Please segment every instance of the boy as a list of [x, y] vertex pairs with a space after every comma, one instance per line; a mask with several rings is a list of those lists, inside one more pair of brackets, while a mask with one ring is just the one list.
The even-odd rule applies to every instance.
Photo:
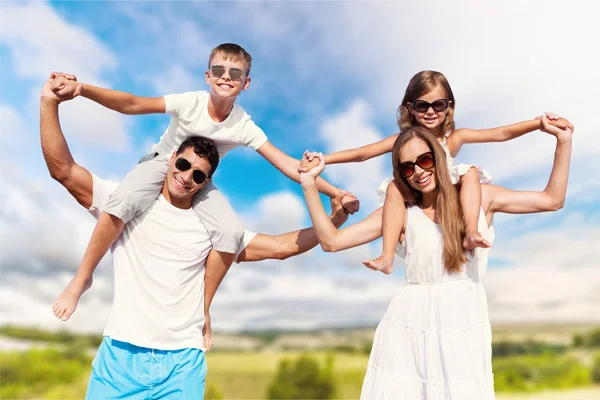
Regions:
[[[119, 187], [112, 193], [105, 209], [98, 221], [76, 275], [57, 299], [54, 306], [55, 315], [60, 315], [65, 322], [75, 310], [80, 297], [91, 285], [93, 272], [101, 259], [122, 231], [125, 223], [149, 207], [159, 194], [168, 167], [167, 162], [173, 151], [187, 138], [193, 136], [203, 136], [211, 138], [216, 145], [221, 158], [230, 150], [243, 145], [254, 149], [284, 174], [299, 183], [298, 161], [282, 152], [269, 142], [265, 134], [251, 119], [244, 109], [234, 102], [241, 92], [249, 88], [252, 57], [238, 44], [225, 43], [218, 46], [211, 52], [205, 78], [209, 91], [199, 91], [153, 98], [138, 97], [127, 93], [97, 87], [77, 82], [73, 75], [54, 73], [50, 76], [54, 79], [53, 91], [59, 95], [81, 95], [106, 107], [125, 114], [169, 113], [172, 117], [170, 124], [158, 143], [154, 145], [151, 153], [126, 176]], [[219, 254], [224, 268], [230, 267], [243, 236], [243, 227], [227, 200], [212, 183], [208, 182], [206, 186], [194, 196], [193, 208], [208, 231], [213, 247]], [[322, 179], [319, 183], [319, 190], [330, 197], [335, 197], [339, 190]], [[348, 195], [343, 201], [344, 208], [350, 213], [358, 211], [358, 200]], [[194, 181], [199, 185], [209, 178], [194, 173]], [[185, 182], [176, 182], [184, 193], [188, 189]]]

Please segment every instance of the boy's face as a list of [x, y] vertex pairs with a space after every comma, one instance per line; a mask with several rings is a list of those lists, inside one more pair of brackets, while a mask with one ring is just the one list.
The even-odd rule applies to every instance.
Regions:
[[[246, 73], [246, 66], [244, 60], [239, 60], [235, 61], [230, 58], [226, 58], [222, 53], [217, 53], [211, 61], [209, 70], [205, 74], [206, 83], [210, 86], [211, 95], [224, 99], [229, 99], [237, 97], [241, 92], [249, 87], [250, 79]], [[236, 76], [239, 75], [241, 70], [241, 76]]]

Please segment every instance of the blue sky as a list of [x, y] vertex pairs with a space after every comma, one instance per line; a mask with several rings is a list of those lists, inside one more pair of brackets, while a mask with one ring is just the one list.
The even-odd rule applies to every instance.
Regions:
[[[81, 81], [149, 96], [204, 89], [203, 75], [211, 48], [223, 42], [238, 42], [253, 55], [252, 84], [238, 99], [276, 146], [298, 158], [306, 148], [328, 152], [364, 145], [396, 132], [395, 112], [409, 78], [421, 69], [435, 69], [446, 73], [457, 99], [456, 119], [458, 127], [485, 128], [531, 119], [542, 111], [552, 111], [571, 119], [576, 128], [567, 206], [555, 214], [497, 217], [498, 238], [491, 255], [488, 288], [492, 321], [532, 320], [597, 320], [600, 253], [595, 248], [600, 240], [600, 183], [594, 173], [600, 166], [600, 139], [595, 108], [600, 89], [592, 74], [600, 68], [596, 56], [600, 34], [589, 5], [560, 2], [506, 2], [501, 6], [475, 1], [445, 2], [234, 2], [230, 3], [182, 2], [16, 2], [0, 4], [0, 120], [2, 127], [0, 184], [7, 198], [0, 215], [2, 249], [3, 293], [2, 320], [55, 327], [62, 326], [51, 318], [50, 305], [78, 264], [94, 222], [48, 175], [39, 150], [38, 113], [40, 85], [52, 70], [74, 73]], [[292, 260], [235, 266], [215, 301], [215, 326], [225, 329], [375, 324], [403, 282], [401, 261], [391, 278], [362, 268], [360, 261], [378, 254], [379, 242], [338, 254], [324, 254], [318, 249]], [[81, 98], [60, 107], [63, 128], [77, 161], [102, 177], [120, 179], [161, 135], [168, 123], [168, 116], [121, 116]], [[310, 225], [299, 185], [284, 177], [251, 149], [237, 149], [226, 156], [214, 179], [250, 229], [277, 234]], [[516, 189], [543, 189], [551, 167], [554, 140], [539, 131], [513, 142], [465, 147], [458, 160], [483, 164], [497, 183]], [[330, 166], [325, 176], [339, 186], [358, 194], [363, 210], [347, 222], [359, 221], [378, 206], [376, 188], [391, 171], [388, 156], [360, 164]], [[102, 329], [112, 297], [112, 272], [107, 258], [69, 327], [73, 329]], [[551, 300], [558, 306], [544, 308]]]

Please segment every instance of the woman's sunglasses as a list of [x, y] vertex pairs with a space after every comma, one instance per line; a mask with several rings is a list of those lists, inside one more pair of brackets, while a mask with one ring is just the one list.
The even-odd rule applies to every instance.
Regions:
[[[184, 158], [178, 158], [175, 162], [175, 166], [178, 170], [183, 172], [188, 170], [193, 167], [190, 162]], [[203, 183], [207, 180], [207, 175], [203, 172], [199, 170], [194, 170], [192, 176], [195, 183], [199, 185]]]
[[417, 165], [423, 169], [430, 169], [435, 166], [435, 160], [434, 156], [432, 152], [426, 152], [417, 157], [416, 162], [404, 162], [399, 164], [399, 171], [401, 175], [405, 178], [410, 178], [415, 172], [415, 165]]
[[449, 106], [451, 102], [447, 99], [438, 99], [432, 103], [422, 100], [416, 100], [411, 103], [413, 109], [417, 112], [421, 113], [425, 113], [431, 107], [434, 111], [438, 112], [442, 112], [446, 110]]
[[[223, 66], [219, 65], [214, 65], [211, 67], [211, 71], [214, 76], [218, 78], [222, 77], [225, 73], [227, 69]], [[229, 75], [232, 80], [236, 80], [241, 78], [243, 74], [242, 70], [238, 68], [230, 68], [229, 71]]]

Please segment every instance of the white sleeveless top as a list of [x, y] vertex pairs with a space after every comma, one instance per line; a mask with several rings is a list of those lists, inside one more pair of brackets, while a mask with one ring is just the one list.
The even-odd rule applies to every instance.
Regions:
[[[468, 279], [474, 281], [484, 281], [487, 266], [489, 249], [476, 248], [474, 256], [468, 255], [468, 261], [459, 273], [448, 274], [443, 263], [443, 245], [441, 227], [426, 216], [420, 207], [414, 205], [407, 207], [407, 218], [405, 236], [401, 244], [405, 259], [405, 278], [408, 283], [419, 284], [429, 284]], [[478, 223], [478, 228], [483, 237], [492, 244], [495, 237], [493, 222], [488, 226], [483, 210], [481, 210]]]

